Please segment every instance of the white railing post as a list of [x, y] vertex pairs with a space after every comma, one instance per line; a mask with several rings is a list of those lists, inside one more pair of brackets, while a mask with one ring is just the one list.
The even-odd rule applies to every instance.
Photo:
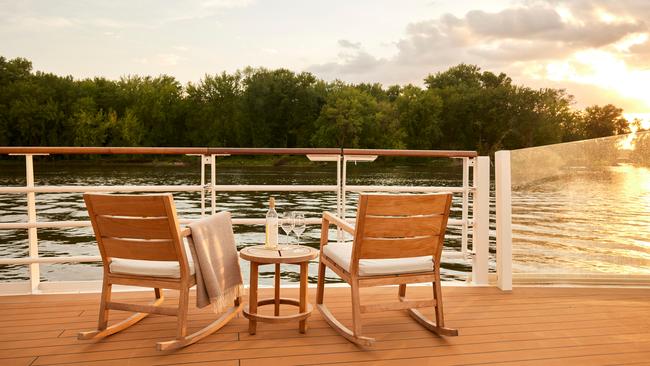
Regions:
[[[343, 203], [342, 192], [343, 188], [342, 177], [342, 154], [338, 154], [336, 162], [337, 170], [337, 178], [336, 176], [337, 182], [337, 217], [343, 217]], [[344, 237], [344, 232], [339, 227], [337, 230], [337, 242], [343, 242], [345, 238]]]
[[339, 155], [336, 161], [336, 165], [337, 173], [336, 178], [337, 184], [336, 182], [337, 188], [336, 196], [337, 202], [337, 216], [342, 217], [342, 180], [341, 163], [342, 159], [341, 155]]
[[462, 211], [461, 216], [462, 224], [461, 247], [461, 251], [463, 254], [467, 254], [468, 244], [468, 231], [469, 227], [468, 223], [469, 181], [469, 176], [470, 158], [464, 157], [462, 160], [462, 169], [463, 167], [462, 182], [463, 189], [462, 196]]
[[216, 193], [215, 189], [216, 185], [216, 156], [215, 154], [211, 154], [210, 158], [211, 170], [210, 191], [211, 189], [211, 213], [213, 216], [216, 212]]
[[201, 208], [201, 217], [205, 217], [205, 155], [198, 155], [200, 159], [200, 170], [201, 200], [200, 206]]
[[341, 211], [340, 216], [344, 220], [346, 220], [347, 200], [346, 196], [347, 166], [347, 157], [344, 155], [342, 159], [342, 173], [340, 189], [341, 193]]
[[504, 291], [512, 291], [512, 238], [511, 215], [511, 168], [510, 151], [497, 151], [495, 155], [495, 182], [496, 204], [496, 255], [497, 277], [497, 287]]
[[474, 285], [488, 285], [489, 257], [489, 222], [490, 208], [489, 204], [490, 186], [490, 160], [489, 156], [480, 156], [475, 159], [475, 163], [473, 176], [475, 192], [473, 199], [473, 224], [472, 247], [473, 253], [472, 280]]
[[[35, 193], [33, 189], [35, 188], [34, 176], [33, 155], [28, 154], [25, 155], [26, 161], [26, 186], [29, 190], [27, 194], [28, 223], [31, 225], [35, 225], [37, 221], [36, 212]], [[38, 259], [39, 253], [37, 234], [37, 228], [32, 226], [28, 228], [28, 233], [29, 255], [30, 259]], [[30, 275], [30, 288], [32, 293], [38, 292], [40, 281], [40, 263], [29, 263]]]

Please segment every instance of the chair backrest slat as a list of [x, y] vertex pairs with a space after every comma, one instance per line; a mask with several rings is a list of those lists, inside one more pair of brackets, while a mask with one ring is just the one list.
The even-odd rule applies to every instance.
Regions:
[[161, 261], [177, 261], [182, 262], [184, 255], [180, 238], [178, 221], [171, 194], [143, 195], [123, 195], [83, 194], [87, 206], [95, 234], [105, 265], [109, 263], [111, 257], [130, 259]]
[[431, 255], [437, 263], [440, 259], [451, 203], [451, 194], [420, 194], [416, 195], [396, 194], [385, 195], [375, 194], [360, 194], [357, 215], [357, 222], [354, 245], [353, 262], [362, 259], [377, 259], [400, 258]]
[[86, 194], [92, 198], [92, 202], [93, 210], [95, 215], [125, 216], [142, 217], [166, 217], [168, 214], [165, 205], [165, 200], [161, 199], [161, 195], [121, 195], [95, 194]]
[[398, 217], [378, 216], [366, 216], [364, 228], [364, 238], [398, 238], [424, 236], [438, 235], [441, 228], [441, 223], [443, 219], [443, 215], [436, 215], [434, 216], [412, 216], [406, 217], [402, 216]]
[[427, 215], [437, 215], [443, 212], [446, 204], [446, 200], [440, 198], [440, 194], [417, 194], [412, 195], [398, 194], [383, 195], [379, 194], [367, 195], [369, 197], [366, 209], [366, 215], [389, 216], [404, 216]]
[[125, 258], [143, 260], [151, 260], [153, 252], [157, 261], [177, 261], [178, 257], [172, 240], [145, 240], [123, 239], [105, 237], [103, 240], [104, 249], [108, 257]]
[[121, 217], [97, 215], [96, 218], [102, 237], [124, 238], [147, 239], [165, 239], [172, 240], [172, 235], [169, 225], [169, 219], [166, 217], [147, 218], [143, 217]]
[[365, 259], [378, 259], [393, 258], [412, 257], [433, 255], [431, 243], [438, 242], [439, 236], [423, 236], [425, 237], [407, 238], [381, 239], [364, 239], [360, 258]]

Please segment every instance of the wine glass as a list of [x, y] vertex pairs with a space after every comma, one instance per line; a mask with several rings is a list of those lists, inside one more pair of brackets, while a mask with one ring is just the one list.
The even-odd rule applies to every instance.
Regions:
[[300, 237], [305, 230], [306, 228], [306, 222], [305, 218], [304, 213], [300, 212], [295, 212], [294, 215], [294, 221], [293, 232], [296, 234], [297, 238], [297, 246], [301, 245], [300, 244]]
[[294, 213], [290, 211], [289, 211], [282, 213], [280, 217], [280, 223], [282, 228], [285, 233], [286, 237], [286, 243], [287, 247], [289, 246], [290, 242], [290, 234], [294, 228]]

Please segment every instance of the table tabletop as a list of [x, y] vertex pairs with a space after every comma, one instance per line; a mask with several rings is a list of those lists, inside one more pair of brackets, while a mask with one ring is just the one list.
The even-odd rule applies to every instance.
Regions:
[[275, 249], [268, 249], [263, 245], [259, 245], [255, 246], [247, 247], [240, 251], [240, 257], [244, 259], [252, 262], [269, 264], [274, 263], [283, 263], [287, 264], [303, 262], [318, 258], [319, 250], [304, 245], [296, 246], [289, 246], [286, 250], [284, 246], [281, 250]]

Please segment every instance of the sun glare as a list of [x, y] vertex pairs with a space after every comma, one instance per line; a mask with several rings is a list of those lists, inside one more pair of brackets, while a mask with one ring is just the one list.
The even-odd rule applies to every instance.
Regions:
[[[650, 113], [625, 113], [624, 116], [627, 120], [631, 123], [635, 120], [639, 120], [641, 129], [647, 130], [650, 129]], [[631, 124], [630, 126], [632, 132], [636, 132], [637, 128], [637, 126]]]
[[615, 15], [606, 11], [602, 9], [597, 9], [596, 12], [597, 17], [603, 22], [608, 24], [616, 22], [618, 19]]
[[621, 40], [612, 46], [617, 50], [621, 52], [628, 52], [632, 46], [639, 45], [645, 43], [648, 39], [648, 33], [635, 33], [628, 35]]
[[[618, 57], [614, 52], [603, 50], [590, 49], [574, 53], [570, 58], [559, 61], [551, 62], [546, 65], [545, 77], [554, 81], [567, 81], [582, 84], [597, 86], [606, 89], [626, 98], [632, 99], [637, 102], [639, 109], [630, 112], [641, 112], [650, 109], [650, 95], [647, 90], [650, 83], [650, 70], [639, 70], [631, 69], [622, 58]], [[642, 34], [621, 43], [621, 47], [629, 47], [634, 44], [644, 43], [648, 38], [648, 34]]]

